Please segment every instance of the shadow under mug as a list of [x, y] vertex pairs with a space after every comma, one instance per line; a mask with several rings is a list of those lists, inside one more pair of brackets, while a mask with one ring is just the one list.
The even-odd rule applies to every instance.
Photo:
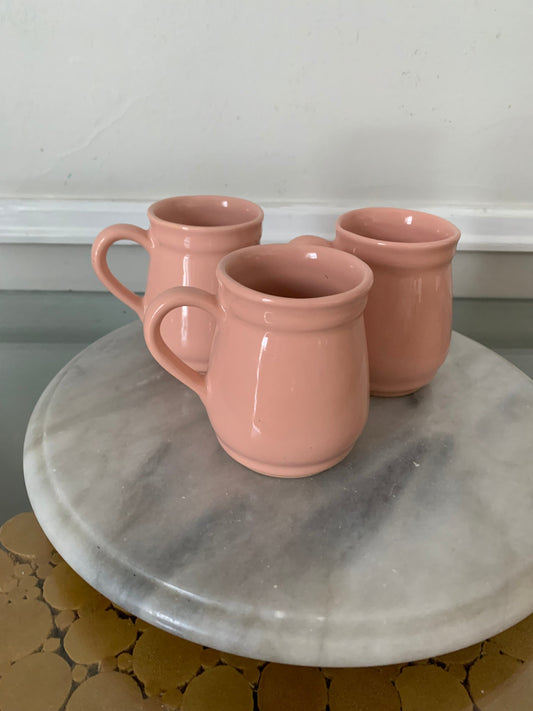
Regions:
[[[149, 230], [134, 225], [118, 224], [105, 228], [94, 241], [91, 254], [93, 267], [100, 281], [119, 299], [136, 312], [142, 321], [149, 303], [162, 291], [174, 286], [195, 286], [212, 293], [216, 291], [216, 267], [221, 258], [234, 250], [259, 243], [262, 230], [263, 210], [253, 202], [233, 197], [199, 195], [166, 198], [153, 204], [148, 208]], [[197, 309], [186, 307], [169, 315], [162, 325], [163, 338], [170, 348], [191, 366], [202, 370], [206, 368], [215, 324], [211, 316]], [[130, 240], [140, 245], [148, 252], [150, 260], [144, 297], [138, 296], [125, 286], [112, 274], [107, 263], [107, 253], [110, 246], [120, 240]]]
[[452, 277], [451, 264], [460, 235], [459, 229], [447, 220], [428, 213], [399, 208], [368, 207], [349, 211], [340, 216], [336, 223], [336, 235], [333, 242], [307, 234], [295, 239], [291, 244], [308, 244], [334, 247], [357, 256], [371, 267], [374, 275], [374, 283], [370, 292], [364, 318], [368, 345], [371, 394], [381, 396], [399, 396], [411, 393], [430, 382], [445, 359], [450, 345], [452, 326]]
[[[362, 261], [344, 252], [321, 248], [274, 244], [243, 248], [224, 257], [217, 267], [218, 288], [216, 296], [199, 289], [183, 287], [171, 289], [156, 297], [147, 310], [144, 322], [145, 340], [152, 355], [166, 370], [196, 392], [202, 400], [220, 444], [237, 461], [255, 471], [276, 477], [303, 477], [323, 471], [340, 461], [349, 453], [367, 421], [369, 398], [367, 349], [362, 315], [372, 281], [372, 271]], [[173, 310], [185, 306], [196, 306], [210, 313], [217, 323], [206, 375], [187, 366], [164, 342], [161, 332], [162, 320]]]

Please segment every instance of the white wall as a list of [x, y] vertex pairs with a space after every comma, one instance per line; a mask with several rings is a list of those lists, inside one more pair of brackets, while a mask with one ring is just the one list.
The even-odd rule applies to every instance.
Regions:
[[193, 192], [237, 194], [261, 201], [346, 201], [353, 204], [388, 202], [444, 204], [512, 204], [529, 202], [533, 193], [533, 4], [525, 0], [155, 0], [2, 0], [0, 7], [0, 195], [141, 198]]

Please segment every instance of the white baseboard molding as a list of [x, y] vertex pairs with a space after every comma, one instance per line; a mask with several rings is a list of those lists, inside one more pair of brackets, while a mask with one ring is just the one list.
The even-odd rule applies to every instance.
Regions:
[[[30, 199], [20, 200], [0, 199], [0, 290], [63, 290], [96, 291], [104, 289], [92, 271], [89, 253], [92, 242], [100, 230], [113, 223], [128, 222], [147, 227], [146, 209], [149, 203], [141, 201]], [[533, 209], [412, 206], [448, 218], [461, 229], [462, 235], [454, 262], [454, 294], [461, 297], [533, 298]], [[265, 216], [262, 242], [284, 242], [300, 234], [313, 234], [333, 238], [335, 219], [353, 205], [285, 204], [264, 204]], [[110, 266], [133, 290], [142, 291], [145, 283], [146, 257], [142, 249], [122, 241], [119, 249], [110, 251]]]

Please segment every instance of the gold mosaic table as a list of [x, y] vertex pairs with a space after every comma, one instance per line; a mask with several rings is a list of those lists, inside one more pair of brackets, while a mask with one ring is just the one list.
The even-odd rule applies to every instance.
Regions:
[[465, 649], [433, 659], [391, 666], [353, 669], [296, 667], [243, 658], [188, 642], [155, 628], [114, 605], [79, 578], [59, 556], [44, 535], [32, 513], [22, 513], [6, 522], [0, 529], [0, 711], [284, 711], [530, 711], [533, 707], [533, 615], [505, 632]]

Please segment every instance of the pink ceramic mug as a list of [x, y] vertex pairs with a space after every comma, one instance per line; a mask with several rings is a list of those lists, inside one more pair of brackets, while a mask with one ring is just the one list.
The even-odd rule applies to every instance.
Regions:
[[[217, 267], [218, 290], [216, 296], [200, 289], [175, 287], [156, 297], [147, 310], [144, 322], [145, 339], [153, 356], [170, 373], [195, 391], [202, 399], [220, 444], [237, 461], [260, 473], [281, 477], [299, 477], [311, 475], [333, 466], [348, 454], [366, 423], [369, 397], [367, 349], [362, 315], [372, 281], [372, 272], [368, 266], [353, 256], [334, 250], [276, 244], [244, 248], [224, 257]], [[212, 315], [217, 323], [207, 373], [203, 375], [189, 367], [165, 344], [161, 336], [161, 322], [169, 312], [184, 305], [202, 308]]]
[[[113, 294], [136, 312], [142, 321], [148, 304], [156, 295], [173, 286], [195, 286], [214, 293], [217, 285], [215, 273], [217, 264], [223, 256], [234, 250], [259, 243], [262, 229], [263, 211], [259, 206], [244, 199], [218, 196], [184, 196], [165, 199], [150, 205], [148, 212], [150, 226], [148, 231], [133, 225], [119, 224], [108, 227], [99, 234], [92, 247], [92, 264], [99, 279]], [[170, 348], [193, 367], [206, 370], [215, 321], [208, 315], [195, 309], [183, 308], [168, 316], [162, 326], [163, 338]], [[151, 257], [144, 297], [136, 295], [121, 283], [111, 272], [107, 263], [107, 253], [110, 246], [120, 240], [131, 240], [143, 246]]]
[[447, 220], [427, 213], [397, 208], [380, 208], [370, 207], [351, 211], [339, 216], [336, 225], [336, 235], [333, 243], [318, 237], [302, 236], [292, 243], [316, 244], [332, 246], [357, 256], [370, 266], [374, 275], [374, 284], [369, 296], [365, 316], [369, 361], [371, 394], [382, 396], [398, 396], [411, 393], [430, 382], [447, 355], [451, 336], [452, 310], [452, 281], [451, 264], [461, 232]]

